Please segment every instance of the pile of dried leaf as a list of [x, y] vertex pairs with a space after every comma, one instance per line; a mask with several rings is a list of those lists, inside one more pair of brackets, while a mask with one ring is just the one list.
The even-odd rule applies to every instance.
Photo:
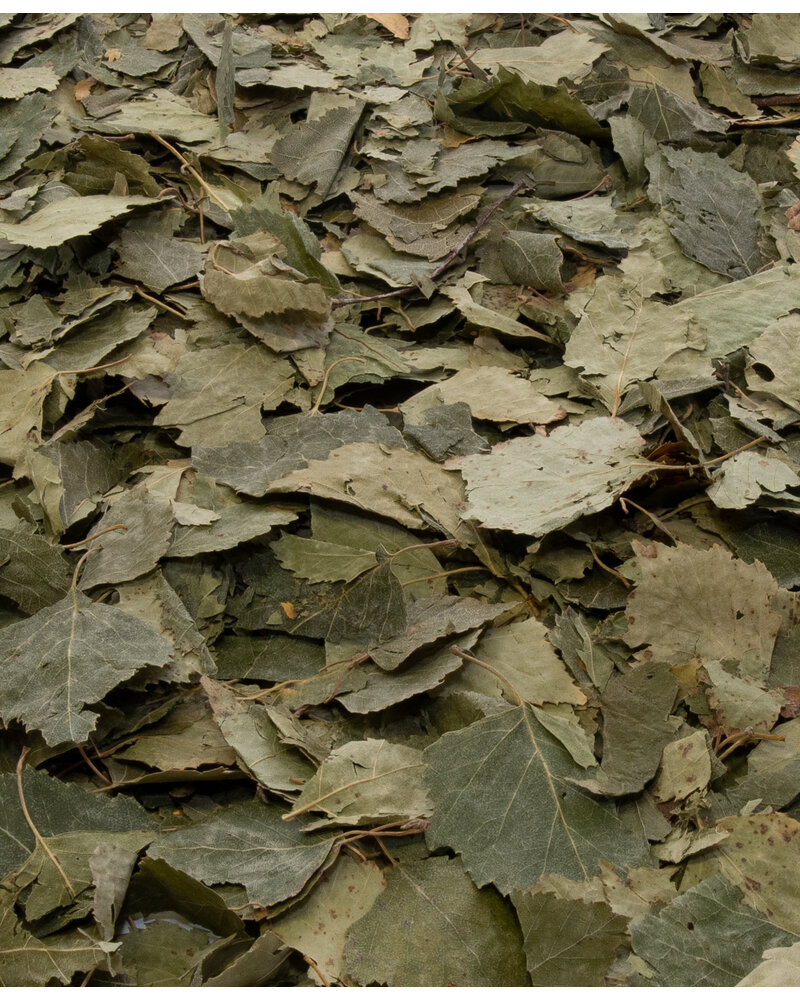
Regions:
[[4, 15], [0, 18], [0, 616], [1, 976], [2, 985], [712, 985], [800, 983], [800, 515], [800, 142], [800, 15], [331, 15]]

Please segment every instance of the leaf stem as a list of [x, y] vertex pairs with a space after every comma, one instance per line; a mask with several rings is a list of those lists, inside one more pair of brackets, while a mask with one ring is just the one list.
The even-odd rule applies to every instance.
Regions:
[[21, 810], [28, 826], [33, 834], [36, 841], [53, 864], [61, 877], [72, 899], [76, 898], [76, 893], [70, 881], [61, 865], [46, 843], [33, 821], [28, 810], [24, 794], [22, 778], [22, 773], [25, 760], [30, 751], [30, 747], [24, 747], [16, 765], [16, 783]]
[[358, 356], [346, 356], [338, 359], [326, 368], [323, 377], [321, 388], [315, 404], [309, 412], [309, 415], [313, 415], [319, 412], [320, 405], [325, 393], [330, 373], [337, 365], [347, 361], [355, 361], [359, 363], [367, 363], [365, 358]]
[[172, 145], [155, 132], [151, 130], [148, 134], [176, 157], [181, 163], [185, 170], [189, 172], [201, 186], [210, 200], [217, 204], [221, 209], [227, 213], [228, 209], [226, 205], [220, 200], [198, 172], [180, 152], [177, 148]]
[[62, 549], [70, 549], [79, 547], [92, 541], [104, 534], [111, 531], [118, 530], [128, 530], [128, 525], [119, 523], [119, 524], [111, 525], [93, 534], [82, 540], [67, 544], [62, 545]]
[[491, 673], [500, 680], [503, 685], [513, 694], [516, 699], [519, 706], [524, 707], [525, 701], [509, 679], [489, 663], [480, 659], [475, 657], [457, 645], [450, 646], [451, 653], [479, 666]]

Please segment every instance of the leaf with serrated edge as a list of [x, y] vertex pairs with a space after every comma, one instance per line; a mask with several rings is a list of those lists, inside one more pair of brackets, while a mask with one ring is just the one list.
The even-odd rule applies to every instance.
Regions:
[[134, 618], [113, 607], [94, 603], [74, 588], [64, 599], [26, 620], [9, 626], [0, 633], [0, 657], [6, 665], [0, 681], [3, 720], [19, 719], [28, 729], [39, 729], [50, 746], [67, 741], [82, 743], [94, 729], [98, 715], [85, 707], [97, 702], [109, 691], [147, 664], [162, 666], [170, 656], [170, 645], [157, 634]]
[[525, 706], [483, 719], [464, 729], [446, 734], [425, 750], [426, 782], [435, 807], [426, 837], [432, 850], [446, 845], [461, 854], [468, 870], [479, 886], [492, 881], [505, 893], [514, 887], [528, 889], [543, 875], [550, 872], [580, 879], [592, 877], [601, 860], [623, 864], [645, 863], [648, 855], [645, 839], [628, 832], [611, 807], [578, 788], [573, 780], [587, 776]]
[[[349, 975], [362, 985], [377, 981], [392, 986], [446, 986], [451, 983], [461, 986], [528, 986], [519, 930], [508, 905], [493, 888], [476, 889], [458, 860], [436, 857], [387, 869], [385, 888], [370, 911], [351, 927], [345, 947], [345, 966]], [[413, 934], [398, 935], [398, 927], [413, 927]]]
[[640, 456], [644, 442], [632, 426], [617, 418], [598, 417], [580, 424], [555, 429], [548, 437], [535, 436], [513, 439], [496, 446], [491, 455], [475, 455], [452, 461], [451, 465], [459, 464], [467, 484], [468, 505], [465, 515], [491, 528], [538, 536], [565, 526], [581, 516], [608, 508], [637, 478], [656, 466]]
[[205, 821], [163, 836], [149, 848], [149, 856], [161, 859], [207, 884], [238, 883], [244, 885], [252, 902], [270, 906], [300, 893], [306, 884], [330, 858], [335, 842], [333, 835], [321, 833], [304, 833], [302, 820], [286, 821], [282, 819], [283, 808], [254, 801], [222, 809]]

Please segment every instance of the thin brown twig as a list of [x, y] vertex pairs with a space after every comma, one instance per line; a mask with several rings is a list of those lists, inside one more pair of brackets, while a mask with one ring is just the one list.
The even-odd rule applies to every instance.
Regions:
[[318, 414], [320, 405], [325, 393], [331, 371], [339, 364], [348, 361], [353, 361], [364, 364], [366, 363], [366, 359], [356, 356], [345, 356], [334, 361], [325, 371], [323, 376], [321, 388], [316, 401], [314, 405], [309, 412], [309, 415]]
[[573, 198], [567, 200], [571, 202], [582, 200], [589, 197], [598, 191], [602, 187], [607, 187], [608, 182], [613, 182], [613, 177], [609, 174], [605, 174], [601, 179], [591, 190]]
[[111, 525], [93, 534], [82, 540], [67, 544], [62, 545], [62, 549], [72, 549], [88, 543], [108, 532], [116, 530], [128, 530], [128, 525], [119, 523], [119, 524]]
[[592, 544], [590, 542], [588, 546], [594, 560], [600, 568], [620, 580], [629, 590], [632, 586], [631, 581], [626, 578], [620, 573], [608, 565], [599, 557]]
[[198, 172], [179, 151], [178, 149], [164, 139], [154, 131], [150, 130], [148, 134], [174, 155], [201, 186], [210, 200], [215, 203], [227, 213], [228, 207], [224, 204], [209, 186]]
[[30, 747], [24, 747], [16, 765], [16, 779], [18, 796], [22, 813], [28, 826], [33, 834], [36, 841], [53, 864], [61, 877], [70, 895], [74, 899], [76, 895], [74, 888], [61, 865], [46, 843], [32, 819], [28, 810], [25, 798], [22, 779], [22, 773], [25, 759], [30, 751]]
[[73, 574], [71, 586], [73, 590], [77, 588], [78, 573], [82, 565], [91, 554], [102, 550], [102, 545], [88, 550], [81, 556], [76, 565]]
[[86, 753], [82, 746], [78, 745], [77, 748], [80, 755], [86, 764], [95, 775], [106, 785], [114, 784], [107, 776], [103, 774]]
[[137, 285], [134, 290], [139, 296], [151, 302], [181, 319], [183, 320], [187, 319], [185, 313], [181, 312], [177, 309], [163, 302], [157, 298], [144, 291], [141, 287]]

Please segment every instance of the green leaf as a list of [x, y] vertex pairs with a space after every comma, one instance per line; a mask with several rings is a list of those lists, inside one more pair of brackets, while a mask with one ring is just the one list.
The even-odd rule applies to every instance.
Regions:
[[[445, 648], [413, 659], [410, 663], [388, 673], [376, 665], [356, 663], [348, 669], [345, 682], [332, 690], [338, 701], [350, 712], [362, 714], [379, 711], [437, 687], [450, 675], [463, 666], [463, 659]], [[480, 630], [474, 630], [458, 638], [460, 648], [470, 651], [480, 635]]]
[[343, 545], [295, 535], [284, 534], [278, 541], [272, 543], [271, 547], [283, 567], [298, 576], [313, 583], [340, 581], [349, 582], [377, 565], [376, 552], [363, 549], [357, 549]]
[[546, 872], [584, 879], [593, 876], [600, 862], [639, 864], [648, 857], [645, 841], [628, 832], [611, 806], [579, 789], [574, 782], [586, 775], [525, 706], [489, 717], [461, 730], [446, 734], [425, 750], [426, 780], [434, 806], [427, 837], [431, 849], [448, 846], [462, 855], [467, 869], [480, 886], [492, 880], [504, 893], [515, 887], [529, 889]]
[[348, 105], [331, 109], [314, 121], [307, 121], [296, 128], [293, 132], [276, 142], [272, 149], [271, 158], [274, 165], [286, 176], [301, 183], [316, 185], [318, 192], [323, 199], [327, 196], [342, 165], [365, 106], [360, 101], [352, 101]]
[[386, 640], [370, 649], [370, 658], [383, 669], [389, 671], [395, 670], [414, 654], [447, 637], [455, 636], [485, 624], [511, 608], [512, 604], [486, 604], [471, 598], [445, 597], [421, 598], [410, 605], [407, 612], [408, 624], [405, 632]]
[[341, 826], [378, 825], [424, 817], [430, 814], [431, 806], [422, 782], [422, 753], [417, 749], [384, 740], [370, 740], [348, 742], [337, 748], [322, 763], [315, 775], [306, 781], [301, 794], [285, 818], [291, 818], [312, 812], [324, 813], [325, 818], [314, 822], [307, 829], [337, 825]]
[[40, 437], [43, 417], [43, 408], [54, 384], [54, 370], [48, 365], [35, 361], [24, 371], [8, 370], [0, 371], [0, 462], [13, 466], [24, 454], [29, 445], [35, 446], [42, 441]]
[[160, 636], [130, 616], [113, 607], [94, 603], [73, 589], [63, 600], [0, 632], [0, 654], [6, 665], [0, 684], [3, 720], [19, 719], [28, 729], [39, 729], [50, 746], [67, 741], [82, 743], [95, 728], [98, 715], [86, 707], [99, 701], [111, 690], [147, 664], [164, 665], [169, 655], [169, 646]]
[[[670, 719], [678, 689], [677, 680], [664, 664], [644, 664], [623, 675], [614, 674], [604, 689], [601, 700], [603, 715], [603, 753], [601, 775], [595, 789], [606, 794], [622, 795], [640, 791], [654, 775], [661, 761], [662, 752], [676, 730]], [[641, 737], [645, 731], [648, 735], [646, 742]]]
[[345, 443], [374, 441], [397, 446], [402, 445], [402, 437], [381, 413], [368, 406], [361, 412], [344, 411], [331, 414], [295, 415], [272, 418], [267, 425], [267, 436], [254, 443], [245, 443], [216, 448], [203, 445], [192, 448], [193, 465], [199, 471], [251, 496], [263, 496], [271, 482], [294, 469], [303, 468], [312, 459], [324, 459], [338, 446]]
[[238, 701], [234, 690], [205, 676], [201, 682], [210, 704], [214, 717], [224, 738], [235, 751], [243, 769], [266, 788], [287, 792], [294, 792], [299, 785], [311, 779], [315, 772], [306, 759], [282, 742], [280, 734], [263, 705]]
[[734, 784], [725, 787], [724, 794], [716, 811], [717, 815], [729, 815], [741, 810], [750, 802], [758, 800], [761, 808], [779, 809], [787, 805], [800, 794], [800, 720], [792, 719], [774, 728], [771, 733], [782, 740], [760, 742], [747, 756], [746, 770], [738, 775]]
[[687, 255], [715, 271], [735, 279], [754, 275], [763, 265], [759, 244], [760, 228], [757, 220], [760, 204], [757, 186], [749, 176], [736, 170], [714, 153], [702, 153], [689, 149], [672, 149], [664, 147], [661, 152], [661, 160], [651, 156], [645, 161], [652, 177], [657, 177], [657, 187], [651, 182], [652, 193], [661, 203], [665, 221]]
[[614, 914], [610, 906], [604, 902], [590, 902], [562, 899], [545, 892], [516, 892], [511, 893], [524, 935], [524, 948], [533, 987], [583, 987], [607, 985], [606, 976], [619, 948], [627, 944], [627, 919]]
[[225, 551], [269, 533], [276, 527], [288, 524], [297, 519], [297, 511], [285, 508], [245, 502], [232, 504], [222, 509], [218, 519], [209, 524], [192, 525], [176, 528], [174, 539], [166, 554], [170, 558], [185, 558], [208, 552]]
[[[716, 849], [722, 873], [743, 892], [745, 902], [761, 913], [777, 928], [796, 937], [800, 935], [800, 915], [797, 908], [797, 900], [800, 889], [800, 822], [782, 813], [768, 812], [749, 816], [728, 817], [717, 822], [717, 829], [731, 834]], [[791, 942], [775, 942], [772, 947]]]
[[609, 506], [637, 479], [654, 466], [641, 457], [642, 440], [632, 426], [617, 418], [598, 417], [577, 425], [556, 428], [547, 438], [538, 435], [506, 441], [494, 448], [491, 455], [468, 456], [458, 461], [467, 484], [468, 505], [466, 515], [487, 527], [538, 536], [565, 526], [581, 516], [602, 510]]
[[[345, 968], [358, 984], [365, 985], [375, 982], [393, 987], [446, 986], [450, 983], [463, 987], [492, 986], [528, 986], [519, 928], [508, 905], [493, 888], [476, 889], [457, 859], [433, 858], [422, 861], [397, 865], [387, 871], [385, 888], [370, 911], [350, 928], [345, 947]], [[407, 920], [414, 929], [413, 938], [406, 938], [405, 947], [398, 947], [398, 930]]]
[[586, 703], [586, 697], [574, 683], [546, 637], [548, 629], [534, 617], [523, 621], [489, 629], [481, 639], [475, 650], [476, 657], [487, 661], [503, 675], [524, 700], [539, 705], [548, 702], [581, 705]]
[[764, 953], [764, 960], [735, 985], [738, 986], [767, 987], [784, 986], [795, 986], [800, 979], [800, 941], [788, 947], [767, 949]]
[[[47, 837], [63, 833], [89, 830], [116, 833], [132, 829], [144, 830], [153, 827], [153, 820], [135, 800], [121, 796], [114, 798], [98, 796], [74, 782], [66, 783], [52, 777], [44, 771], [37, 771], [27, 767], [22, 772], [23, 793], [30, 817], [41, 835]], [[2, 774], [0, 778], [0, 791], [4, 805], [3, 819], [0, 825], [0, 873], [4, 877], [12, 871], [21, 867], [37, 843], [26, 821], [19, 798], [14, 774]]]
[[87, 590], [99, 585], [133, 580], [153, 570], [159, 560], [169, 549], [173, 520], [171, 507], [166, 499], [151, 494], [142, 488], [129, 491], [110, 506], [95, 527], [95, 532], [104, 532], [98, 551], [91, 552], [86, 561], [80, 582], [81, 589]]
[[153, 421], [159, 426], [176, 426], [182, 430], [181, 442], [187, 445], [197, 444], [227, 446], [235, 442], [257, 441], [264, 436], [260, 410], [277, 410], [294, 383], [294, 370], [290, 364], [259, 344], [232, 344], [225, 346], [192, 350], [182, 357], [175, 371], [176, 386], [169, 400]]
[[499, 367], [484, 367], [473, 369], [465, 369], [412, 397], [403, 404], [402, 411], [404, 416], [416, 421], [420, 420], [424, 412], [439, 402], [450, 405], [462, 402], [467, 404], [474, 418], [501, 423], [508, 422], [546, 424], [563, 418], [567, 414], [558, 401], [549, 398], [536, 390], [529, 381]]
[[162, 236], [154, 232], [142, 232], [128, 225], [122, 232], [115, 247], [120, 261], [116, 268], [116, 272], [158, 293], [169, 287], [192, 279], [203, 269], [203, 254], [188, 241]]
[[141, 196], [127, 196], [95, 195], [78, 199], [66, 198], [49, 204], [20, 223], [0, 223], [0, 236], [14, 244], [41, 249], [60, 245], [73, 238], [88, 235], [107, 222], [129, 212], [134, 208], [157, 203], [158, 199]]
[[280, 806], [251, 802], [223, 809], [205, 821], [163, 836], [149, 847], [148, 856], [161, 859], [207, 884], [239, 883], [244, 886], [251, 901], [267, 907], [297, 895], [324, 865], [332, 861], [334, 837], [324, 833], [303, 833], [303, 821], [284, 821], [281, 817], [283, 810]]
[[741, 894], [721, 874], [715, 874], [688, 890], [655, 915], [650, 915], [632, 923], [631, 934], [634, 951], [655, 970], [655, 979], [645, 981], [650, 985], [676, 987], [718, 987], [733, 986], [760, 961], [765, 949], [786, 946], [793, 943], [793, 938], [740, 902]]
[[[344, 978], [344, 948], [349, 928], [369, 911], [385, 885], [380, 869], [372, 862], [358, 862], [345, 854], [324, 874], [308, 896], [271, 924], [273, 930], [288, 946], [313, 959], [316, 966], [330, 983]], [[309, 976], [320, 986], [319, 977], [310, 968]], [[319, 913], [326, 913], [326, 919], [320, 924]]]
[[760, 563], [746, 564], [719, 546], [702, 551], [682, 543], [672, 547], [653, 542], [646, 546], [633, 542], [642, 577], [628, 601], [627, 611], [628, 629], [624, 641], [631, 647], [648, 644], [648, 656], [657, 662], [682, 663], [696, 656], [716, 660], [748, 661], [758, 673], [767, 671], [781, 618], [771, 605], [778, 591], [776, 581]]
[[105, 945], [81, 931], [54, 934], [41, 938], [36, 937], [17, 920], [12, 894], [4, 887], [0, 892], [0, 960], [2, 964], [2, 982], [4, 986], [48, 986], [54, 981], [67, 986], [76, 972], [86, 973], [102, 964], [108, 954], [117, 949], [115, 945]]
[[34, 527], [22, 521], [15, 529], [0, 529], [0, 550], [6, 559], [0, 566], [0, 593], [10, 598], [26, 613], [32, 614], [53, 603], [65, 595], [70, 585], [71, 573], [61, 551], [48, 543]]
[[58, 85], [58, 78], [52, 69], [46, 67], [16, 68], [2, 67], [0, 71], [0, 98], [6, 100], [11, 99], [16, 100], [31, 92], [38, 90], [53, 91]]

